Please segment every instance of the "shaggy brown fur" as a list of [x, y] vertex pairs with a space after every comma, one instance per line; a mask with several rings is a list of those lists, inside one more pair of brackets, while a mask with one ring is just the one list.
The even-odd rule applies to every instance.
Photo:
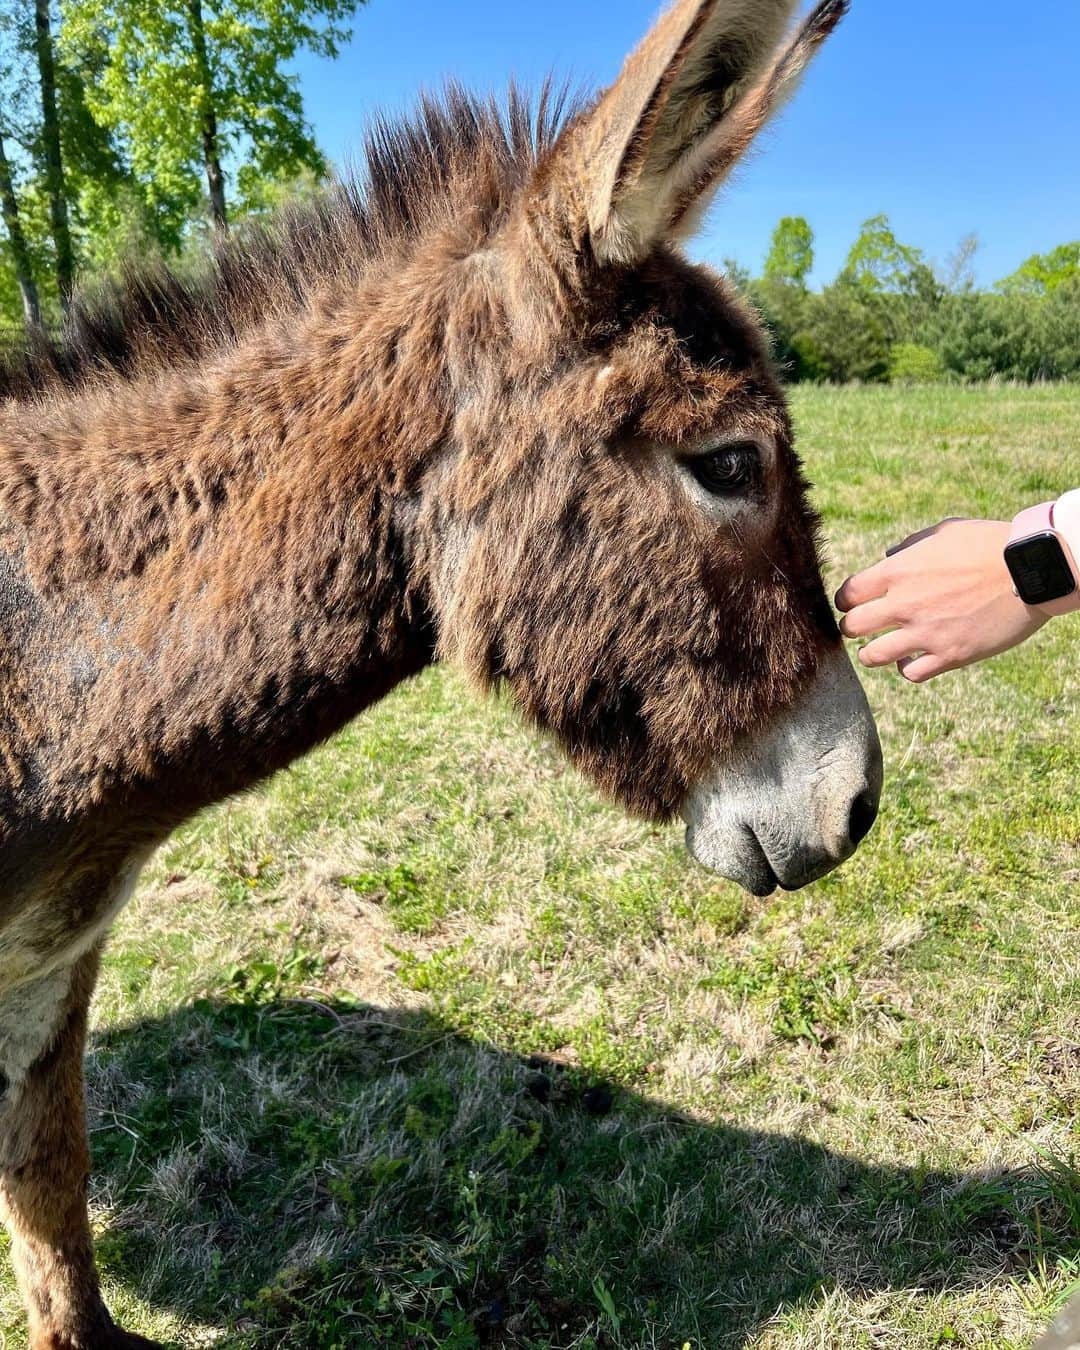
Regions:
[[[454, 92], [404, 127], [378, 129], [369, 148], [367, 178], [219, 248], [199, 276], [137, 275], [78, 307], [66, 336], [5, 368], [0, 425], [0, 1090], [0, 1185], [36, 1349], [136, 1345], [113, 1327], [98, 1298], [85, 1218], [85, 1156], [79, 1063], [97, 947], [142, 857], [187, 815], [283, 766], [438, 655], [453, 657], [483, 686], [504, 682], [527, 717], [555, 734], [582, 771], [633, 810], [667, 817], [710, 769], [794, 701], [838, 638], [821, 589], [814, 533], [784, 404], [755, 321], [720, 279], [677, 254], [671, 236], [730, 161], [716, 150], [726, 125], [739, 148], [844, 4], [827, 0], [772, 67], [773, 47], [794, 0], [680, 0], [595, 109], [567, 116], [548, 98], [534, 115], [517, 95], [503, 112]], [[727, 436], [764, 447], [741, 511], [704, 501], [683, 461]]]

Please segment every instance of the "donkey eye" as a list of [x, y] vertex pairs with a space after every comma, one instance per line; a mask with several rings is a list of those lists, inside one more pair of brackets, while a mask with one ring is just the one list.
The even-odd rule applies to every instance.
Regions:
[[724, 496], [745, 492], [758, 481], [761, 462], [760, 449], [755, 442], [736, 442], [703, 455], [695, 456], [685, 461], [689, 470], [700, 485], [712, 494]]

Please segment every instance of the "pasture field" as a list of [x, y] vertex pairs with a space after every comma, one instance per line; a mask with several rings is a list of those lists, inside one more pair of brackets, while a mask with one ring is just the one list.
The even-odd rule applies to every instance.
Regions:
[[[947, 1346], [1025, 1349], [1080, 1277], [1080, 620], [1059, 620], [1022, 651], [916, 690], [888, 671], [866, 680], [886, 745], [887, 785], [880, 822], [853, 862], [806, 892], [754, 901], [685, 857], [680, 829], [640, 825], [600, 802], [504, 705], [480, 702], [451, 671], [428, 672], [260, 791], [201, 816], [159, 852], [112, 938], [96, 1008], [89, 1076], [95, 1167], [92, 1187], [104, 1284], [120, 1320], [169, 1344], [325, 1350], [489, 1346], [788, 1350]], [[1080, 480], [1080, 388], [801, 389], [793, 394], [800, 439], [826, 520], [832, 582], [911, 529], [953, 513], [1004, 514]], [[2, 1344], [26, 1345], [7, 1265], [0, 1282]]]

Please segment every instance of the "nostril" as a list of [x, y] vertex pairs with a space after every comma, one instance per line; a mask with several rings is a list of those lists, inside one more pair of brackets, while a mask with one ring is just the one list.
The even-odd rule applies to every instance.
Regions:
[[848, 831], [850, 840], [853, 845], [860, 843], [869, 832], [876, 818], [878, 807], [877, 795], [868, 787], [854, 799], [850, 810]]

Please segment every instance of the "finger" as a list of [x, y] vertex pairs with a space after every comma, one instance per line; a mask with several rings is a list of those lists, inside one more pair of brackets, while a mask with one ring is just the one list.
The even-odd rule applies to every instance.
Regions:
[[932, 654], [923, 654], [918, 656], [901, 659], [897, 664], [900, 674], [911, 683], [921, 684], [940, 675], [958, 668], [956, 664]]
[[866, 637], [897, 626], [900, 621], [894, 606], [887, 597], [862, 604], [851, 610], [841, 621], [840, 628], [845, 637], [852, 638]]
[[938, 527], [934, 526], [919, 531], [907, 537], [899, 543], [889, 547], [886, 551], [886, 558], [890, 558], [918, 543], [933, 536]]
[[835, 598], [836, 608], [846, 611], [884, 596], [887, 590], [888, 564], [885, 560], [849, 578], [842, 585]]
[[858, 651], [858, 660], [864, 667], [872, 669], [883, 667], [911, 658], [920, 650], [918, 639], [908, 630], [900, 629], [875, 639]]
[[899, 543], [886, 550], [886, 558], [890, 558], [908, 548], [933, 536], [946, 525], [956, 523], [964, 518], [952, 517], [944, 520], [933, 526], [925, 528], [909, 536]]

